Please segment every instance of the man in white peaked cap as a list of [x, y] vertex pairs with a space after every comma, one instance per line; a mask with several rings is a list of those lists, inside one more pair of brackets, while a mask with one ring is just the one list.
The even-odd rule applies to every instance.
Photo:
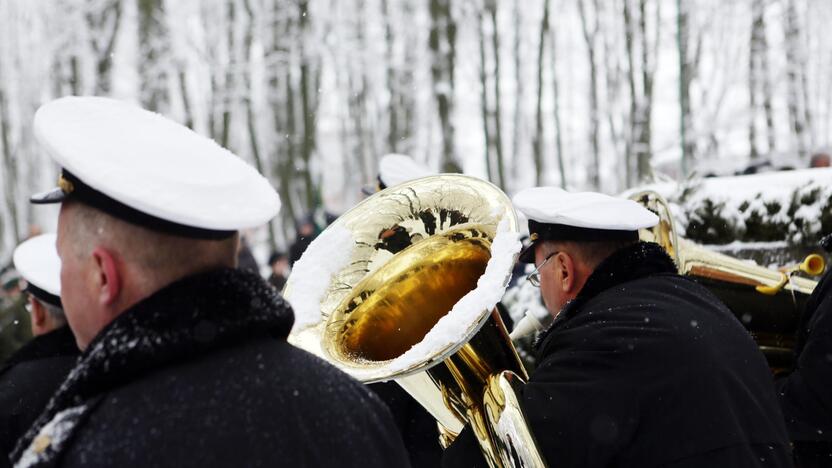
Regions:
[[56, 246], [62, 262], [61, 295], [65, 313], [82, 353], [76, 366], [12, 454], [17, 466], [295, 466], [406, 466], [407, 458], [388, 411], [364, 387], [327, 364], [285, 342], [295, 318], [289, 305], [256, 273], [235, 269], [239, 230], [265, 224], [279, 211], [279, 198], [266, 179], [227, 150], [164, 117], [115, 100], [92, 97], [67, 97], [43, 105], [35, 115], [34, 130], [39, 143], [62, 168], [58, 188], [32, 198], [33, 203], [61, 202]]
[[362, 190], [365, 194], [370, 195], [375, 192], [413, 180], [437, 174], [422, 164], [416, 161], [411, 157], [406, 155], [394, 153], [389, 153], [381, 157], [379, 161], [379, 168], [376, 185], [373, 187], [366, 187]]
[[[519, 192], [512, 201], [528, 218], [531, 244], [521, 253], [520, 261], [536, 265], [528, 280], [539, 287], [546, 307], [556, 319], [536, 342], [537, 366], [521, 394], [522, 407], [544, 458], [551, 467], [688, 468], [715, 467], [792, 467], [788, 441], [766, 361], [747, 332], [726, 306], [702, 286], [678, 274], [673, 261], [658, 244], [639, 241], [638, 229], [655, 226], [659, 218], [635, 202], [595, 193], [570, 193], [555, 187], [538, 187]], [[443, 466], [485, 466], [469, 428], [444, 453]]]
[[0, 452], [6, 458], [14, 448], [14, 444], [25, 432], [45, 407], [49, 399], [74, 365], [79, 352], [72, 333], [67, 325], [60, 298], [60, 272], [61, 264], [56, 249], [56, 234], [44, 234], [25, 241], [16, 248], [13, 255], [14, 266], [26, 282], [27, 308], [34, 338], [15, 353], [0, 368]]

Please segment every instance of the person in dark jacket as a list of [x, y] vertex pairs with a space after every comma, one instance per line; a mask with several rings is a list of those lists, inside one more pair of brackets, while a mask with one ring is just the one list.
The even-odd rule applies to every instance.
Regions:
[[[407, 456], [387, 408], [365, 387], [323, 361], [285, 341], [295, 319], [290, 305], [256, 273], [235, 269], [239, 230], [265, 223], [277, 213], [280, 200], [268, 181], [237, 157], [190, 130], [158, 115], [109, 98], [71, 97], [47, 103], [36, 113], [34, 129], [41, 143], [63, 167], [58, 189], [32, 197], [35, 203], [61, 201], [57, 246], [61, 261], [62, 303], [82, 354], [74, 368], [12, 454], [16, 466], [97, 466], [130, 467], [165, 466], [322, 466], [375, 467], [408, 466]], [[118, 123], [118, 138], [100, 138], [100, 129]]]
[[44, 234], [28, 240], [16, 248], [13, 257], [15, 266], [27, 284], [25, 290], [27, 296], [33, 339], [21, 348], [0, 367], [0, 453], [7, 458], [15, 443], [31, 425], [44, 408], [52, 395], [74, 365], [79, 353], [74, 337], [66, 322], [60, 300], [60, 263], [55, 246], [56, 235]]
[[21, 281], [16, 271], [12, 269], [7, 274], [10, 278], [5, 278], [0, 286], [0, 363], [9, 359], [15, 352], [32, 339], [30, 318], [26, 308], [28, 300], [20, 285]]
[[[531, 244], [521, 255], [521, 261], [534, 262], [537, 267], [528, 280], [540, 286], [545, 305], [557, 318], [540, 337], [536, 348], [539, 363], [519, 398], [542, 455], [551, 467], [778, 467], [791, 466], [788, 441], [766, 362], [750, 337], [729, 310], [704, 288], [676, 273], [675, 264], [658, 244], [638, 242], [637, 229], [655, 225], [657, 217], [634, 202], [592, 193], [573, 194], [554, 188], [537, 188], [519, 192], [513, 203], [528, 216]], [[443, 466], [485, 466], [470, 430], [466, 428], [444, 454]]]
[[277, 291], [282, 291], [285, 285], [289, 272], [289, 264], [287, 255], [282, 252], [273, 252], [270, 256], [268, 261], [271, 272], [267, 280]]
[[296, 261], [300, 259], [303, 254], [316, 236], [316, 230], [313, 218], [311, 215], [300, 220], [298, 224], [296, 238], [289, 250], [289, 263], [292, 267]]
[[251, 250], [248, 240], [245, 236], [240, 236], [240, 243], [238, 248], [237, 261], [237, 269], [246, 270], [259, 273], [259, 266]]
[[[776, 385], [788, 432], [793, 442], [796, 465], [801, 468], [832, 467], [832, 269], [828, 269], [807, 301], [804, 311], [799, 321], [796, 344], [796, 365], [792, 371], [777, 378]], [[828, 251], [832, 250], [832, 236], [827, 236], [822, 243]]]

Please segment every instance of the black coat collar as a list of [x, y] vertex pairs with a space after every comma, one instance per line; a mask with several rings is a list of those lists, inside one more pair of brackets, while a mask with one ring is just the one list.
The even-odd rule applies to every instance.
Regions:
[[256, 274], [232, 269], [222, 269], [185, 278], [163, 288], [121, 314], [95, 337], [81, 356], [78, 363], [53, 397], [46, 409], [18, 446], [18, 450], [25, 448], [41, 428], [59, 412], [137, 378], [146, 372], [178, 362], [258, 336], [285, 339], [294, 323], [293, 311], [277, 292]]
[[567, 303], [547, 330], [541, 333], [535, 344], [535, 349], [539, 355], [544, 350], [547, 339], [554, 330], [562, 326], [571, 318], [578, 314], [586, 302], [608, 289], [627, 282], [658, 274], [676, 273], [677, 269], [673, 261], [662, 247], [652, 242], [639, 242], [633, 245], [625, 247], [615, 252], [600, 263], [589, 277], [575, 299]]
[[68, 326], [62, 326], [62, 327], [42, 335], [35, 337], [20, 349], [7, 360], [3, 367], [0, 367], [0, 373], [9, 368], [23, 362], [53, 357], [70, 356], [78, 355], [79, 353], [73, 334]]

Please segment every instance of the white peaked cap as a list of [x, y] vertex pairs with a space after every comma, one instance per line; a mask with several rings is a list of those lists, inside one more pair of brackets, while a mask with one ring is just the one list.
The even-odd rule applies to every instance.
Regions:
[[16, 270], [28, 283], [54, 296], [60, 296], [61, 288], [60, 278], [61, 262], [56, 249], [56, 234], [43, 234], [24, 241], [13, 252], [13, 262]]
[[528, 219], [541, 223], [562, 225], [588, 229], [632, 231], [655, 226], [660, 219], [653, 213], [634, 201], [593, 192], [583, 192], [571, 193], [557, 187], [534, 187], [519, 192], [513, 198], [513, 203]]
[[413, 180], [429, 176], [436, 175], [436, 172], [432, 171], [422, 164], [418, 163], [412, 158], [408, 156], [400, 154], [387, 154], [380, 159], [379, 166], [379, 177], [381, 181], [385, 186], [390, 187], [404, 183]]
[[166, 230], [166, 223], [180, 228], [218, 232], [235, 231], [264, 224], [278, 213], [280, 206], [279, 196], [266, 178], [234, 154], [188, 128], [162, 116], [122, 101], [99, 97], [65, 97], [45, 104], [37, 111], [34, 121], [35, 135], [42, 146], [63, 169], [60, 189], [32, 197], [32, 203], [58, 202], [67, 197], [73, 197], [123, 219], [154, 229]]

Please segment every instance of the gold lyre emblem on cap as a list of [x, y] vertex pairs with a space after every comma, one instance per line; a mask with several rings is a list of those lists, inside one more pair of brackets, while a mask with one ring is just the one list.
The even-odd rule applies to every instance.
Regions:
[[74, 191], [74, 185], [72, 182], [65, 178], [63, 174], [60, 174], [58, 181], [58, 186], [64, 193], [69, 194]]
[[533, 242], [537, 240], [539, 236], [538, 235], [537, 233], [531, 233], [530, 236], [530, 241], [532, 241]]

